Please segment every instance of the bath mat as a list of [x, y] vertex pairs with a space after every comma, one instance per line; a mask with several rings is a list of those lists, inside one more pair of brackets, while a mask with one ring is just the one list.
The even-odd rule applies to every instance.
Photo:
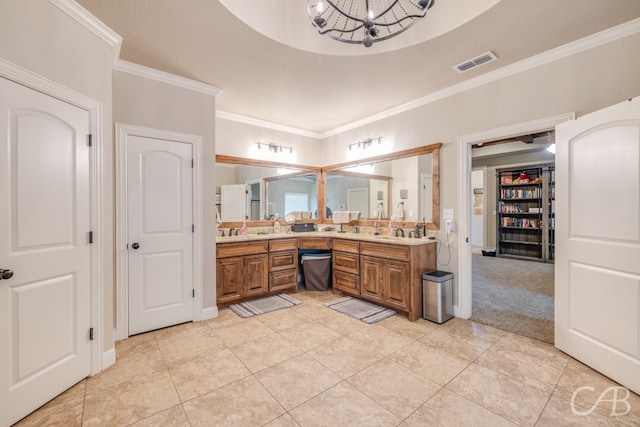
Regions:
[[229, 305], [229, 308], [241, 317], [246, 318], [255, 316], [286, 308], [293, 307], [302, 304], [302, 302], [286, 294], [280, 294], [272, 296], [237, 304], [233, 304]]
[[346, 297], [338, 300], [323, 304], [327, 307], [339, 312], [355, 318], [366, 323], [371, 324], [383, 320], [396, 314], [394, 310], [389, 309], [352, 297]]

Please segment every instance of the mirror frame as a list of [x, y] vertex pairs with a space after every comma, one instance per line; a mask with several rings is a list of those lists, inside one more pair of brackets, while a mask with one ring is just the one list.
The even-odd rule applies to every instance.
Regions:
[[[427, 222], [427, 228], [431, 230], [439, 230], [440, 221], [440, 149], [443, 143], [436, 143], [419, 147], [390, 153], [373, 157], [359, 159], [354, 161], [328, 166], [321, 169], [321, 174], [320, 181], [323, 187], [318, 189], [318, 193], [320, 200], [318, 202], [318, 208], [324, 215], [325, 209], [325, 181], [327, 173], [338, 173], [343, 169], [356, 166], [362, 163], [376, 163], [385, 161], [389, 161], [428, 154], [432, 154], [432, 217], [430, 222]], [[413, 227], [414, 221], [392, 221], [392, 227], [408, 228]], [[373, 226], [377, 220], [373, 219], [353, 221], [353, 225], [368, 226]], [[323, 214], [321, 221], [326, 221]]]
[[[265, 167], [285, 167], [298, 169], [298, 171], [286, 175], [282, 175], [283, 179], [296, 175], [318, 174], [318, 218], [305, 219], [305, 222], [320, 223], [325, 223], [329, 221], [325, 216], [326, 208], [326, 177], [327, 173], [346, 175], [351, 172], [341, 170], [363, 163], [375, 163], [428, 154], [432, 154], [432, 216], [431, 221], [426, 223], [429, 230], [438, 230], [440, 226], [440, 149], [443, 143], [436, 143], [428, 145], [386, 154], [323, 167], [318, 167], [299, 165], [282, 162], [263, 161], [224, 155], [216, 155], [215, 163], [223, 163], [249, 165]], [[271, 226], [273, 221], [267, 220], [247, 221], [247, 226]], [[414, 221], [394, 221], [391, 226], [395, 227], [408, 228], [413, 227]], [[373, 226], [377, 220], [372, 219], [354, 221], [351, 225], [366, 226]], [[220, 227], [240, 227], [242, 222], [224, 222]], [[367, 175], [368, 177], [379, 179], [376, 175]]]
[[[215, 161], [217, 163], [238, 164], [243, 165], [265, 167], [272, 167], [293, 168], [297, 170], [289, 174], [267, 177], [266, 180], [282, 180], [296, 176], [315, 174], [318, 176], [318, 184], [321, 176], [321, 168], [309, 166], [299, 165], [283, 162], [264, 161], [225, 155], [220, 155], [216, 154]], [[256, 227], [273, 226], [273, 220], [254, 220], [245, 222], [248, 227]], [[224, 221], [220, 225], [220, 227], [227, 228], [232, 227], [237, 228], [242, 226], [242, 222]], [[321, 218], [313, 218], [304, 220], [308, 222], [320, 223]]]

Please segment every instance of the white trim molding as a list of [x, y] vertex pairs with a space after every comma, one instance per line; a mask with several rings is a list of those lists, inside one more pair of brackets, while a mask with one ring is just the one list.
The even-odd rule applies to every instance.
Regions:
[[217, 96], [221, 91], [220, 88], [204, 83], [168, 73], [141, 65], [119, 59], [113, 64], [113, 69], [119, 71], [156, 81], [209, 95]]
[[105, 246], [107, 239], [104, 230], [105, 225], [102, 213], [103, 208], [102, 199], [104, 194], [103, 181], [103, 153], [104, 149], [103, 132], [103, 108], [102, 103], [70, 89], [19, 66], [0, 58], [0, 76], [62, 101], [76, 106], [88, 112], [90, 117], [89, 131], [93, 134], [92, 144], [93, 148], [90, 155], [90, 203], [91, 207], [90, 222], [96, 244], [90, 245], [91, 273], [91, 281], [90, 285], [91, 299], [90, 317], [94, 330], [94, 339], [91, 343], [91, 361], [90, 372], [93, 376], [109, 366], [104, 364], [104, 290], [103, 275]]
[[456, 316], [467, 319], [471, 317], [472, 302], [471, 261], [471, 244], [470, 240], [471, 222], [470, 202], [471, 198], [471, 145], [478, 143], [507, 138], [554, 129], [559, 124], [576, 118], [573, 112], [531, 121], [465, 135], [459, 137], [459, 185], [458, 198], [459, 213], [458, 236], [458, 269], [457, 276], [458, 294], [456, 299], [458, 304], [454, 309]]
[[193, 317], [193, 321], [202, 320], [202, 270], [203, 262], [202, 255], [203, 251], [202, 200], [202, 170], [200, 166], [202, 154], [202, 136], [181, 133], [126, 124], [115, 123], [115, 160], [116, 164], [115, 185], [116, 216], [115, 220], [116, 228], [115, 232], [116, 306], [116, 340], [121, 340], [129, 337], [128, 263], [128, 254], [127, 245], [128, 241], [127, 202], [127, 142], [129, 137], [136, 136], [182, 142], [191, 144], [194, 162], [193, 175], [193, 222], [194, 226], [193, 241], [193, 287], [195, 291]]

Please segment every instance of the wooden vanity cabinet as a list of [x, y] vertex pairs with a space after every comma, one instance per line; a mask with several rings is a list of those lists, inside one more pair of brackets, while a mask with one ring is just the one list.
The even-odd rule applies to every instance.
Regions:
[[244, 242], [217, 244], [216, 274], [217, 296], [217, 303], [222, 305], [263, 295], [268, 292], [268, 241]]
[[422, 316], [422, 273], [436, 270], [435, 244], [409, 245], [395, 245], [367, 242], [360, 242], [360, 282], [361, 288], [360, 297], [370, 301], [393, 309], [399, 312], [406, 314], [409, 320], [414, 321]]

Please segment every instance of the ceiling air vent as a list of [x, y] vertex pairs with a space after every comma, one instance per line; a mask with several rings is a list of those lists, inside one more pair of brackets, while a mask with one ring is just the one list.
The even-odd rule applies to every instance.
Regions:
[[460, 73], [462, 73], [479, 66], [496, 60], [497, 58], [493, 52], [489, 51], [472, 59], [463, 62], [453, 67], [453, 68]]

